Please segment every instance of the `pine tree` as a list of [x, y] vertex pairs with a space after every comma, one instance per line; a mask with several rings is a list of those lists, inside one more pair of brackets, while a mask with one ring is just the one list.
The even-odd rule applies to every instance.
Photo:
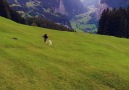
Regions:
[[96, 33], [100, 34], [103, 34], [108, 35], [107, 27], [105, 27], [108, 23], [108, 15], [109, 9], [105, 9], [107, 10], [104, 10], [101, 17], [99, 21], [98, 28], [98, 32]]
[[120, 37], [124, 37], [128, 38], [129, 36], [129, 6], [127, 9], [123, 8], [115, 9], [115, 8], [111, 10], [107, 9], [103, 11], [101, 18], [100, 17], [98, 32], [96, 33], [100, 34], [109, 35]]

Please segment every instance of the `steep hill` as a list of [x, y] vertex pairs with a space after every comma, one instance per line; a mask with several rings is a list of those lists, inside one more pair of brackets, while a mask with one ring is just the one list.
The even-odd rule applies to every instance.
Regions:
[[[129, 56], [129, 40], [127, 39], [113, 37], [96, 35], [80, 33], [66, 32], [49, 30], [41, 28], [28, 26], [19, 24], [16, 23], [1, 17], [0, 18], [0, 90], [128, 90], [129, 86]], [[42, 35], [47, 33], [49, 37], [53, 42], [53, 46], [49, 47], [48, 44], [43, 43]], [[18, 39], [12, 39], [16, 37]]]

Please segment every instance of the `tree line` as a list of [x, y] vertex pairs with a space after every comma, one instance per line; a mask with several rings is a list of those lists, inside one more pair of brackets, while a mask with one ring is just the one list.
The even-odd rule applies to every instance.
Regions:
[[73, 32], [74, 30], [70, 28], [68, 28], [62, 25], [59, 25], [51, 21], [45, 19], [41, 17], [25, 17], [26, 22], [28, 25], [41, 27], [45, 28], [58, 30], [63, 31], [68, 31]]
[[41, 17], [21, 17], [21, 15], [17, 12], [13, 10], [13, 9], [9, 7], [8, 2], [7, 4], [6, 0], [0, 0], [0, 16], [7, 18], [19, 23], [28, 25], [41, 27], [45, 28], [54, 29], [62, 31], [69, 31], [73, 32], [74, 30], [70, 28], [68, 28], [62, 25], [59, 25], [51, 21], [45, 19]]
[[109, 9], [108, 8], [104, 10], [100, 18], [98, 26], [98, 32], [96, 33], [104, 35], [109, 35], [119, 37], [129, 38], [129, 7], [127, 8], [123, 8], [115, 9], [117, 8]]

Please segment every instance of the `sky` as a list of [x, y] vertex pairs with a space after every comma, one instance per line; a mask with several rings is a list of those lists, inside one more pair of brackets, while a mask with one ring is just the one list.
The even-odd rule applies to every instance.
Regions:
[[101, 3], [105, 3], [110, 7], [118, 8], [121, 7], [127, 7], [129, 4], [129, 0], [101, 0]]
[[[120, 7], [127, 7], [129, 4], [129, 0], [79, 0], [82, 2], [83, 2], [84, 5], [93, 4], [93, 5], [96, 4], [96, 1], [99, 3], [100, 2], [102, 4], [106, 3], [109, 7], [119, 8]], [[87, 4], [84, 4], [85, 3]]]

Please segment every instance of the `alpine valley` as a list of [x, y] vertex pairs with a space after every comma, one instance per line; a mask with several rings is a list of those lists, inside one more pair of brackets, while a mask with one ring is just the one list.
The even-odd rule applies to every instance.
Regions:
[[96, 33], [98, 25], [98, 22], [100, 17], [103, 10], [107, 8], [112, 8], [127, 7], [129, 3], [128, 2], [129, 0], [119, 0], [115, 1], [109, 0], [7, 0], [10, 6], [11, 7], [18, 12], [24, 17], [33, 17], [33, 16], [37, 17], [41, 17], [45, 19], [56, 23], [57, 24], [66, 26], [64, 27], [72, 28], [79, 32], [85, 32]]
[[102, 13], [104, 9], [108, 8], [112, 9], [110, 8], [118, 8], [122, 7], [126, 8], [129, 4], [129, 0], [80, 0], [84, 6], [87, 10], [85, 13], [77, 15], [71, 20], [71, 24], [74, 29], [78, 31], [90, 32], [91, 33], [96, 33], [98, 26], [98, 22]]

